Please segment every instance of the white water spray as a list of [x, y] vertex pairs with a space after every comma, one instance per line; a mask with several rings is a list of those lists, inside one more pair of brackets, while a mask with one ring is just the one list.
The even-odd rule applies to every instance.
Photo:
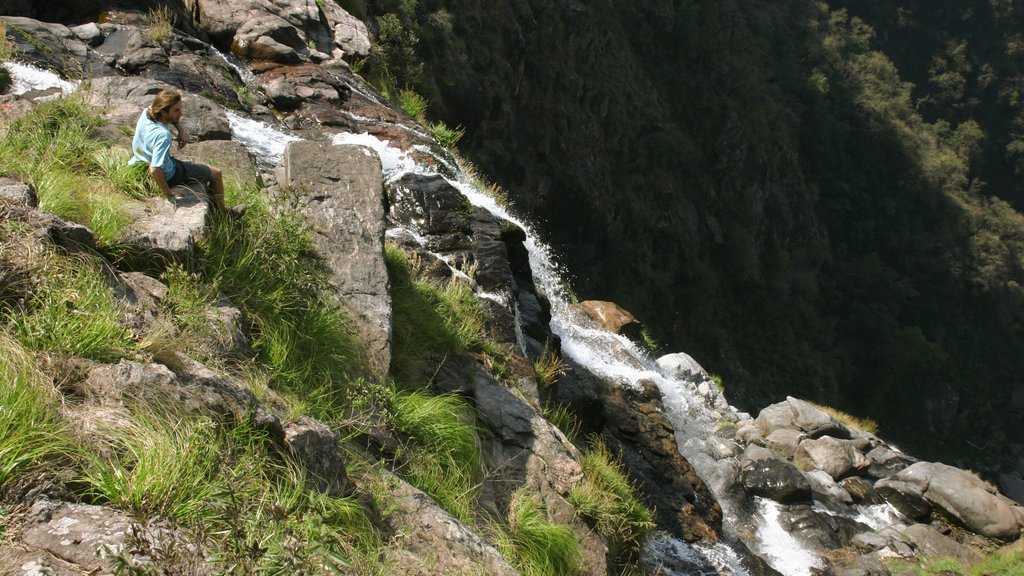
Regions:
[[49, 97], [53, 98], [72, 93], [77, 89], [77, 83], [65, 80], [54, 72], [33, 66], [12, 61], [9, 61], [3, 64], [11, 74], [13, 83], [10, 92], [16, 95], [21, 95], [34, 90], [48, 90], [54, 88], [60, 89], [60, 93]]

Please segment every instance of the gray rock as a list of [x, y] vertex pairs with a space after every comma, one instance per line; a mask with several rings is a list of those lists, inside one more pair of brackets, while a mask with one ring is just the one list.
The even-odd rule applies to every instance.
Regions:
[[34, 503], [29, 513], [33, 520], [23, 527], [21, 536], [24, 543], [33, 548], [43, 550], [75, 566], [85, 572], [113, 573], [113, 567], [106, 558], [108, 550], [116, 554], [126, 547], [126, 538], [133, 520], [125, 513], [94, 505], [65, 503], [42, 500]]
[[102, 32], [96, 23], [91, 22], [76, 26], [70, 27], [70, 31], [82, 41], [90, 46], [96, 46], [102, 43], [104, 37]]
[[908, 483], [895, 480], [891, 478], [887, 478], [878, 481], [875, 485], [878, 494], [897, 509], [902, 515], [915, 520], [920, 520], [930, 516], [933, 506], [923, 497], [923, 490], [916, 486]]
[[30, 227], [34, 238], [60, 247], [70, 252], [93, 252], [97, 250], [95, 239], [91, 231], [86, 227], [73, 222], [68, 222], [48, 213], [23, 205], [12, 203], [0, 202], [0, 222], [9, 220], [22, 222]]
[[924, 524], [914, 524], [903, 531], [910, 539], [921, 555], [934, 558], [945, 557], [953, 558], [967, 565], [977, 562], [981, 557], [971, 549], [942, 534], [932, 526]]
[[321, 143], [301, 141], [289, 143], [285, 151], [283, 184], [297, 189], [296, 208], [305, 217], [312, 228], [316, 250], [329, 270], [339, 301], [350, 311], [367, 351], [371, 367], [382, 374], [386, 374], [390, 365], [391, 325], [391, 304], [388, 275], [384, 261], [384, 206], [381, 161], [371, 149], [359, 146], [333, 146]]
[[225, 179], [234, 179], [244, 185], [251, 185], [257, 183], [259, 178], [253, 158], [243, 143], [229, 140], [207, 140], [188, 145], [182, 149], [179, 155], [181, 159], [202, 163], [222, 169]]
[[425, 175], [409, 173], [387, 187], [391, 217], [397, 221], [407, 225], [424, 235], [446, 235], [459, 234], [464, 235], [459, 243], [459, 247], [468, 247], [468, 237], [472, 232], [472, 219], [475, 211], [463, 194], [439, 175]]
[[708, 373], [701, 367], [697, 361], [687, 354], [682, 352], [664, 355], [657, 359], [658, 365], [670, 376], [677, 379], [695, 383], [700, 382], [708, 378]]
[[271, 105], [279, 110], [290, 111], [304, 104], [320, 103], [331, 107], [336, 106], [348, 98], [350, 90], [347, 86], [321, 67], [312, 64], [282, 65], [272, 62], [264, 62], [252, 66], [263, 91], [269, 100]]
[[909, 484], [922, 493], [924, 499], [957, 519], [972, 531], [987, 537], [1008, 540], [1016, 538], [1021, 533], [1021, 524], [1014, 509], [1014, 503], [998, 493], [993, 493], [994, 489], [972, 473], [940, 463], [918, 462], [894, 475], [891, 479]]
[[64, 78], [96, 77], [110, 74], [112, 72], [104, 66], [100, 57], [94, 52], [70, 29], [63, 24], [43, 22], [29, 18], [0, 15], [0, 19], [4, 20], [9, 24], [7, 28], [8, 38], [12, 40], [19, 59], [57, 72]]
[[285, 443], [291, 452], [306, 468], [310, 475], [309, 481], [320, 491], [335, 497], [348, 495], [351, 491], [345, 469], [345, 458], [339, 447], [336, 435], [324, 424], [308, 417], [302, 417], [298, 421], [287, 426], [285, 430]]
[[150, 333], [159, 314], [158, 301], [165, 297], [167, 293], [167, 287], [158, 280], [139, 272], [119, 273], [114, 282], [113, 289], [123, 312], [125, 325], [137, 335], [141, 336]]
[[393, 504], [386, 520], [391, 533], [402, 535], [403, 540], [392, 566], [394, 573], [410, 576], [431, 576], [437, 574], [470, 574], [482, 571], [487, 574], [499, 576], [513, 576], [519, 574], [502, 556], [498, 551], [482, 539], [470, 528], [443, 510], [428, 496], [397, 477], [384, 472], [386, 479], [387, 501]]
[[19, 181], [4, 177], [0, 177], [0, 201], [5, 200], [33, 208], [38, 207], [38, 198], [34, 189], [31, 185]]
[[175, 186], [172, 191], [175, 195], [175, 199], [155, 198], [147, 199], [142, 208], [136, 212], [134, 220], [126, 227], [121, 242], [128, 247], [125, 265], [136, 270], [158, 271], [172, 263], [177, 263], [190, 267], [196, 260], [197, 243], [205, 236], [207, 220], [210, 208], [207, 199], [205, 188], [199, 184]]
[[916, 459], [883, 446], [877, 446], [869, 451], [866, 456], [870, 464], [867, 473], [870, 477], [878, 479], [887, 477], [898, 472], [917, 461]]
[[782, 454], [786, 459], [793, 459], [801, 442], [808, 436], [799, 430], [786, 428], [772, 431], [764, 440], [765, 446], [770, 449]]
[[283, 19], [272, 14], [261, 14], [244, 21], [235, 34], [231, 46], [231, 53], [241, 58], [287, 63], [297, 63], [301, 61], [300, 53], [308, 53], [306, 42], [297, 29]]
[[818, 551], [839, 549], [850, 545], [855, 535], [871, 530], [870, 528], [844, 516], [830, 514], [816, 509], [807, 504], [797, 504], [780, 508], [778, 519], [780, 525], [796, 539], [807, 544], [813, 549]]
[[261, 404], [247, 387], [215, 373], [196, 361], [178, 353], [168, 353], [163, 356], [165, 364], [145, 364], [124, 360], [115, 365], [103, 365], [91, 370], [85, 380], [78, 384], [80, 392], [90, 405], [117, 408], [123, 406], [128, 399], [158, 402], [172, 401], [189, 411], [219, 420], [238, 422], [250, 421], [258, 428], [267, 431], [271, 438], [280, 442], [284, 437], [283, 427], [277, 417]]
[[327, 18], [328, 23], [333, 33], [334, 44], [342, 50], [345, 56], [356, 57], [364, 57], [368, 55], [371, 47], [369, 33], [366, 25], [333, 2], [325, 2], [322, 8]]
[[744, 488], [750, 494], [763, 496], [782, 503], [796, 502], [810, 500], [812, 495], [810, 482], [793, 465], [777, 456], [773, 451], [754, 445], [749, 445], [741, 457], [740, 470], [740, 478]]
[[823, 470], [837, 480], [857, 470], [867, 467], [867, 460], [856, 448], [852, 441], [836, 439], [830, 436], [824, 436], [817, 439], [805, 439], [798, 446], [793, 459], [795, 465], [802, 470]]
[[98, 53], [108, 56], [110, 63], [129, 73], [136, 73], [150, 65], [168, 65], [168, 58], [166, 50], [151, 40], [138, 29], [132, 28], [121, 28], [108, 35], [96, 49]]
[[852, 504], [853, 500], [852, 496], [827, 473], [821, 470], [815, 470], [803, 473], [806, 479], [810, 482], [815, 501], [823, 502], [834, 508]]
[[839, 484], [852, 498], [854, 503], [859, 504], [874, 505], [881, 504], [885, 501], [872, 484], [860, 477], [849, 477], [840, 481]]

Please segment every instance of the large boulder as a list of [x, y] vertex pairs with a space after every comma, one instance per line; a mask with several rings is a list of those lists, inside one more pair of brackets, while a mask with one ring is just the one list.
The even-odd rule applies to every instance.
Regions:
[[974, 474], [942, 463], [918, 462], [891, 477], [894, 481], [904, 483], [919, 491], [925, 500], [959, 521], [969, 529], [986, 537], [1007, 540], [1017, 538], [1021, 532], [1023, 517], [1017, 513], [1020, 508]]
[[70, 29], [61, 23], [43, 22], [30, 18], [0, 15], [0, 19], [7, 22], [7, 37], [12, 41], [21, 61], [34, 63], [38, 66], [56, 71], [65, 78], [97, 77], [112, 74], [113, 70], [104, 65], [102, 57], [95, 52]]
[[390, 284], [384, 257], [384, 201], [381, 163], [375, 152], [363, 146], [333, 146], [329, 144], [297, 140], [288, 144], [285, 151], [283, 185], [293, 187], [295, 207], [312, 228], [315, 249], [330, 272], [339, 302], [349, 310], [366, 348], [371, 367], [381, 374], [386, 374], [390, 365], [391, 327], [391, 311]]
[[579, 302], [576, 306], [577, 308], [608, 331], [613, 333], [622, 335], [636, 342], [642, 342], [642, 325], [631, 313], [615, 303], [606, 301], [590, 300]]
[[754, 445], [748, 445], [740, 459], [740, 477], [743, 487], [749, 494], [766, 497], [781, 503], [788, 503], [810, 500], [812, 495], [811, 485], [800, 471], [768, 449]]
[[205, 187], [197, 183], [173, 187], [174, 199], [167, 199], [162, 197], [150, 198], [134, 211], [134, 219], [126, 227], [122, 235], [121, 242], [127, 249], [122, 261], [125, 266], [135, 270], [158, 272], [174, 262], [191, 268], [197, 260], [197, 247], [200, 240], [205, 237], [207, 220], [210, 209]]
[[282, 65], [271, 61], [253, 64], [252, 69], [271, 105], [280, 110], [291, 111], [303, 104], [314, 103], [321, 103], [331, 106], [337, 106], [348, 98], [350, 89], [342, 82], [321, 67], [312, 64]]
[[856, 447], [854, 441], [836, 439], [830, 436], [823, 436], [816, 439], [806, 439], [800, 442], [793, 457], [794, 464], [801, 470], [822, 470], [829, 474], [833, 479], [838, 480], [860, 469], [867, 467], [868, 461]]
[[122, 28], [114, 31], [105, 38], [102, 44], [97, 47], [96, 51], [105, 57], [105, 61], [110, 65], [121, 69], [130, 74], [137, 73], [151, 65], [168, 65], [168, 55], [164, 48], [145, 35], [142, 30], [135, 28]]
[[786, 401], [771, 405], [763, 409], [753, 423], [760, 428], [763, 435], [767, 436], [776, 430], [784, 428], [800, 430], [812, 438], [828, 435], [839, 438], [850, 438], [850, 433], [847, 428], [827, 413], [805, 401], [788, 396]]
[[665, 355], [658, 358], [656, 363], [670, 376], [677, 379], [695, 383], [702, 382], [710, 378], [708, 374], [697, 361], [687, 354], [680, 352]]
[[[371, 46], [368, 29], [363, 22], [343, 9], [334, 2], [325, 2], [322, 8], [333, 33], [333, 39], [336, 46], [342, 51], [341, 55], [334, 54], [338, 57], [347, 56], [360, 57], [368, 56]], [[326, 50], [322, 46], [320, 50]]]

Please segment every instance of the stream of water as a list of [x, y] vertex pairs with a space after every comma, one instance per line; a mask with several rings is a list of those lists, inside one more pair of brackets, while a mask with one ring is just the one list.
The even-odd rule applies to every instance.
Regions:
[[[526, 231], [526, 243], [535, 284], [551, 303], [552, 329], [561, 339], [563, 353], [595, 374], [617, 381], [623, 386], [636, 387], [641, 380], [654, 381], [662, 392], [666, 412], [676, 429], [680, 450], [704, 480], [714, 472], [707, 466], [707, 440], [722, 422], [721, 408], [709, 407], [694, 384], [670, 378], [647, 353], [625, 338], [597, 327], [573, 308], [562, 270], [551, 248], [543, 242], [531, 224], [517, 217], [479, 188], [455, 166], [448, 164], [449, 182], [460, 190], [473, 204], [514, 223]], [[746, 543], [774, 568], [786, 576], [809, 576], [821, 561], [784, 530], [778, 521], [779, 505], [769, 500], [758, 500], [753, 514], [740, 514], [724, 495], [716, 494], [723, 508], [724, 528], [728, 535], [755, 534], [755, 539]], [[747, 575], [737, 554], [722, 543], [693, 545], [675, 539], [664, 533], [656, 533], [647, 544], [645, 554], [662, 565], [661, 573], [667, 576], [689, 574]], [[299, 138], [229, 111], [228, 116], [234, 139], [244, 143], [263, 165], [274, 166], [282, 160], [286, 144]], [[370, 135], [345, 133], [334, 136], [333, 143], [363, 145], [374, 149], [381, 158], [385, 180], [391, 182], [408, 172], [425, 173], [434, 171], [417, 163], [402, 151]], [[15, 93], [58, 87], [63, 92], [71, 92], [75, 86], [50, 72], [16, 63], [7, 63], [15, 82]], [[899, 519], [888, 506], [861, 507], [859, 520], [875, 528], [898, 524]], [[480, 297], [505, 298], [501, 294]]]

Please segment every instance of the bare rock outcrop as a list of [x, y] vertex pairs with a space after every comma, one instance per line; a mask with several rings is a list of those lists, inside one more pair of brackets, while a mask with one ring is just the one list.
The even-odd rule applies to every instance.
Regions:
[[351, 313], [361, 341], [366, 348], [371, 367], [382, 374], [387, 372], [390, 364], [391, 316], [390, 282], [384, 260], [384, 203], [381, 162], [374, 151], [360, 146], [333, 146], [322, 143], [299, 141], [288, 144], [285, 151], [283, 184], [293, 190], [296, 210], [304, 216], [311, 227], [314, 244], [319, 256], [330, 271], [338, 299]]

